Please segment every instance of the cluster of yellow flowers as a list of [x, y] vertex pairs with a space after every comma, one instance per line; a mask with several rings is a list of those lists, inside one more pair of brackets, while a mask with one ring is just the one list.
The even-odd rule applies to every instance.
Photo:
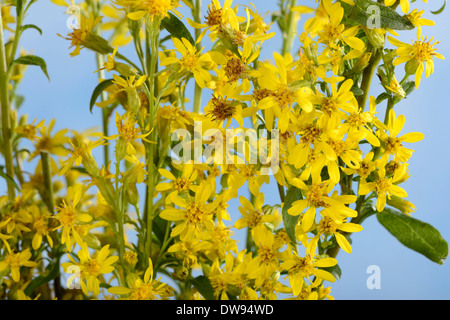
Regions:
[[[389, 207], [409, 217], [415, 208], [400, 185], [409, 178], [408, 161], [413, 153], [409, 144], [423, 140], [421, 132], [402, 133], [405, 117], [394, 112], [395, 106], [420, 84], [423, 72], [428, 78], [433, 72], [435, 58], [442, 59], [433, 42], [422, 36], [422, 27], [435, 24], [422, 16], [424, 11], [410, 10], [409, 1], [321, 0], [304, 7], [291, 0], [281, 0], [269, 23], [253, 6], [233, 5], [232, 0], [212, 0], [202, 13], [201, 0], [88, 0], [77, 5], [80, 10], [79, 25], [63, 38], [69, 40], [73, 58], [91, 49], [97, 57], [99, 83], [92, 94], [91, 112], [103, 112], [103, 133], [79, 132], [67, 129], [53, 133], [54, 121], [28, 122], [26, 117], [18, 118], [13, 99], [2, 101], [2, 129], [10, 128], [10, 134], [2, 137], [7, 172], [2, 174], [8, 185], [8, 194], [0, 198], [0, 296], [15, 299], [173, 299], [333, 299], [325, 282], [334, 282], [338, 269], [336, 255], [340, 249], [351, 254], [350, 234], [362, 231], [361, 220]], [[17, 0], [2, 6], [0, 33], [15, 21], [17, 42], [25, 11], [33, 1]], [[260, 58], [264, 43], [275, 36], [283, 40], [282, 50], [267, 60]], [[23, 70], [12, 68], [1, 88], [12, 95]], [[417, 28], [417, 38], [410, 44], [399, 41], [397, 31]], [[269, 185], [279, 192], [279, 205], [269, 205], [263, 188]], [[38, 160], [35, 173], [25, 177], [20, 167], [23, 161]], [[384, 92], [376, 97], [369, 94], [370, 85], [376, 72]], [[15, 66], [38, 65], [45, 70], [45, 64], [36, 57], [16, 60]], [[367, 22], [373, 18], [367, 6], [377, 9], [379, 26], [374, 27]], [[27, 153], [20, 149], [20, 141], [29, 140], [35, 149]], [[136, 57], [126, 57], [120, 51], [128, 45], [135, 49]], [[296, 30], [301, 15], [309, 15], [301, 32]], [[379, 119], [380, 104], [387, 103], [384, 117]], [[239, 242], [236, 235], [246, 230], [246, 241]], [[53, 0], [54, 4], [70, 7], [64, 0]], [[13, 65], [14, 52], [4, 63]], [[192, 19], [183, 17], [181, 11], [192, 14]], [[104, 160], [94, 153], [103, 149]], [[16, 18], [8, 9], [17, 7]], [[11, 118], [5, 120], [4, 105]], [[112, 128], [107, 127], [112, 116], [114, 120]], [[8, 142], [12, 151], [8, 161]]]

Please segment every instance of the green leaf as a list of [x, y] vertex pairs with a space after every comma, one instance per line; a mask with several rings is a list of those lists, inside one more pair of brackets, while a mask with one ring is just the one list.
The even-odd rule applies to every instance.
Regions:
[[34, 290], [38, 288], [42, 285], [54, 279], [58, 276], [59, 272], [59, 267], [60, 265], [58, 260], [49, 266], [47, 275], [41, 275], [33, 279], [28, 285], [24, 291], [24, 293], [28, 296], [30, 296]]
[[216, 298], [214, 294], [214, 290], [209, 280], [206, 276], [201, 275], [191, 280], [192, 284], [196, 287], [200, 294], [207, 300], [216, 300]]
[[448, 244], [442, 237], [439, 231], [429, 224], [416, 219], [394, 210], [386, 208], [385, 210], [377, 213], [377, 218], [381, 225], [382, 225], [405, 246], [423, 255], [432, 261], [439, 264], [443, 264], [448, 255]]
[[390, 95], [388, 93], [384, 92], [382, 93], [381, 94], [377, 96], [376, 101], [377, 106], [379, 104], [386, 99], [390, 97]]
[[1, 171], [0, 169], [0, 176], [4, 178], [7, 182], [12, 184], [18, 191], [20, 191], [19, 187], [12, 177], [7, 174], [3, 172], [3, 167]]
[[415, 81], [411, 81], [405, 81], [402, 86], [404, 91], [405, 91], [405, 96], [407, 96], [415, 90]]
[[337, 265], [331, 267], [321, 268], [320, 269], [324, 270], [332, 274], [336, 280], [340, 280], [342, 275], [342, 272], [338, 264], [335, 264]]
[[288, 211], [296, 200], [302, 199], [302, 195], [301, 190], [294, 186], [290, 186], [286, 193], [285, 200], [283, 205], [282, 214], [284, 226], [287, 233], [292, 242], [296, 243], [295, 228], [299, 219], [299, 215], [295, 216], [289, 214]]
[[367, 27], [380, 28], [387, 28], [395, 30], [410, 30], [414, 28], [413, 24], [409, 20], [402, 16], [393, 9], [391, 8], [370, 0], [356, 0], [354, 6], [344, 5], [342, 6], [348, 11], [347, 18]]
[[50, 80], [49, 76], [47, 72], [47, 66], [45, 60], [40, 57], [33, 55], [28, 55], [20, 57], [12, 62], [27, 65], [34, 65], [39, 66], [49, 80]]
[[38, 27], [36, 25], [30, 24], [26, 24], [28, 25], [23, 25], [21, 28], [21, 30], [22, 32], [26, 30], [26, 29], [30, 29], [31, 28], [37, 30], [40, 34], [41, 36], [42, 34], [42, 30]]
[[444, 3], [441, 8], [435, 11], [431, 11], [431, 13], [436, 15], [442, 13], [444, 10], [445, 9], [447, 0], [444, 0]]
[[177, 38], [181, 40], [181, 38], [185, 38], [194, 46], [195, 46], [195, 42], [191, 34], [184, 24], [173, 14], [169, 12], [169, 17], [165, 17], [161, 22], [161, 26], [165, 28], [172, 36]]
[[106, 79], [98, 84], [94, 90], [91, 96], [89, 109], [91, 113], [97, 99], [103, 91], [109, 87], [113, 83], [114, 79]]

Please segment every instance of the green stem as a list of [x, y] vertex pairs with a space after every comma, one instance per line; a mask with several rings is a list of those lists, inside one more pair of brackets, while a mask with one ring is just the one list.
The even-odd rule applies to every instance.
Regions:
[[41, 158], [43, 175], [44, 183], [45, 191], [46, 189], [45, 197], [44, 202], [45, 200], [49, 212], [53, 213], [54, 211], [54, 201], [53, 188], [51, 171], [50, 166], [50, 161], [48, 152], [42, 151], [40, 152]]
[[[158, 56], [160, 19], [156, 19], [149, 22], [147, 36], [148, 38], [147, 43], [150, 47], [150, 55], [146, 57], [151, 59], [147, 61], [149, 85], [149, 107], [150, 125], [153, 129], [149, 139], [152, 141], [156, 141], [156, 116], [157, 106], [155, 102], [155, 87], [154, 82], [157, 81], [154, 75], [156, 71]], [[146, 146], [147, 165], [148, 175], [147, 183], [146, 228], [146, 248], [145, 253], [149, 259], [152, 255], [152, 240], [154, 212], [154, 202], [153, 204], [156, 171], [155, 168], [155, 144], [151, 143], [147, 143]], [[148, 259], [144, 262], [147, 263]]]
[[387, 125], [388, 125], [389, 120], [389, 116], [390, 112], [393, 108], [394, 107], [394, 103], [392, 98], [388, 98], [386, 110], [384, 121], [384, 124]]
[[[3, 144], [4, 148], [3, 152], [5, 160], [6, 174], [13, 179], [14, 177], [14, 169], [12, 147], [11, 130], [10, 110], [8, 92], [8, 86], [10, 74], [7, 64], [3, 29], [1, 12], [2, 4], [0, 4], [0, 74], [1, 116]], [[9, 200], [14, 200], [15, 196], [14, 183], [7, 181], [8, 196]], [[18, 35], [16, 34], [14, 38], [14, 42], [18, 41]], [[22, 18], [18, 16], [17, 21], [18, 25], [20, 25], [19, 21]]]
[[373, 57], [371, 59], [368, 66], [364, 69], [363, 73], [363, 77], [361, 83], [361, 89], [364, 93], [357, 98], [357, 99], [360, 111], [363, 112], [365, 108], [369, 94], [371, 84], [374, 74], [379, 62], [380, 62], [382, 55], [382, 54], [381, 50], [376, 50]]
[[[102, 126], [103, 134], [106, 138], [109, 134], [108, 126], [109, 124], [108, 118], [109, 120], [108, 109], [106, 108], [101, 108], [102, 110]], [[109, 144], [105, 144], [103, 149], [104, 153], [104, 161], [106, 168], [109, 162]], [[96, 53], [96, 58], [97, 66], [99, 69], [103, 66], [104, 62], [104, 58], [102, 54]], [[99, 73], [99, 79], [105, 79], [105, 75], [104, 70], [100, 70]], [[101, 94], [101, 100], [104, 101], [107, 99], [106, 93], [104, 90]]]
[[288, 12], [287, 24], [287, 28], [283, 33], [283, 41], [282, 50], [281, 52], [283, 56], [287, 53], [291, 53], [292, 50], [294, 37], [296, 29], [296, 24], [295, 13], [292, 9], [296, 4], [296, 0], [290, 0], [287, 10], [289, 13]]
[[[202, 91], [201, 87], [195, 82], [193, 112], [195, 113], [199, 113], [201, 109]], [[196, 0], [194, 9], [192, 11], [193, 17], [195, 22], [200, 23], [201, 23], [201, 2], [200, 0]], [[197, 42], [201, 33], [201, 30], [196, 28], [195, 30], [196, 44], [197, 51], [201, 50], [201, 45], [200, 41]]]

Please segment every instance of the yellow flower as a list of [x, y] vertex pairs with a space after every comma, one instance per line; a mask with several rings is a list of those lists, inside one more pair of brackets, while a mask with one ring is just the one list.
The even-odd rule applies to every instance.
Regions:
[[360, 39], [356, 37], [360, 26], [355, 26], [345, 29], [345, 25], [341, 24], [344, 14], [344, 10], [342, 6], [337, 2], [333, 4], [331, 0], [323, 0], [322, 2], [327, 13], [329, 17], [329, 22], [323, 26], [323, 30], [319, 34], [319, 42], [324, 43], [331, 48], [338, 48], [337, 45], [338, 41], [345, 43], [353, 49], [360, 51], [364, 50], [365, 46], [364, 42]]
[[307, 253], [305, 257], [300, 257], [296, 251], [293, 251], [285, 261], [280, 266], [282, 270], [286, 270], [288, 274], [287, 278], [295, 296], [300, 294], [304, 287], [304, 278], [308, 278], [312, 284], [311, 277], [314, 277], [314, 284], [323, 280], [331, 282], [335, 281], [334, 275], [320, 268], [336, 266], [337, 260], [333, 258], [327, 258], [313, 257], [311, 253]]
[[137, 152], [133, 144], [135, 140], [139, 139], [146, 142], [151, 143], [155, 143], [145, 138], [151, 133], [151, 130], [143, 133], [139, 127], [136, 127], [137, 122], [134, 115], [130, 112], [127, 112], [121, 116], [117, 112], [115, 117], [115, 121], [118, 133], [104, 138], [108, 140], [112, 140], [116, 139], [116, 159], [119, 161], [125, 158], [130, 162], [135, 163], [135, 159], [133, 158]]
[[266, 226], [260, 224], [252, 230], [252, 236], [256, 246], [257, 246], [257, 255], [253, 260], [254, 268], [250, 269], [249, 278], [255, 279], [255, 286], [258, 287], [279, 268], [280, 258], [279, 248], [277, 246], [274, 235]]
[[438, 44], [438, 40], [433, 43], [432, 44], [433, 38], [427, 41], [426, 37], [421, 37], [421, 33], [418, 32], [416, 41], [415, 39], [411, 45], [400, 41], [388, 35], [388, 39], [394, 46], [398, 47], [396, 51], [398, 57], [393, 61], [394, 67], [400, 64], [406, 62], [405, 68], [408, 74], [415, 74], [415, 80], [416, 88], [418, 88], [420, 83], [422, 74], [424, 70], [423, 64], [425, 63], [425, 74], [427, 78], [434, 72], [434, 65], [433, 58], [445, 59], [443, 55], [436, 52], [434, 46]]
[[75, 189], [71, 187], [68, 187], [66, 199], [62, 199], [61, 204], [55, 208], [56, 212], [55, 218], [59, 221], [60, 225], [56, 229], [62, 228], [61, 243], [66, 245], [67, 250], [70, 250], [74, 244], [72, 241], [72, 237], [76, 243], [80, 244], [83, 242], [81, 238], [76, 229], [76, 225], [90, 222], [93, 218], [88, 214], [80, 212], [77, 207], [80, 202], [82, 190], [79, 188]]
[[92, 156], [92, 150], [97, 147], [106, 144], [103, 139], [99, 139], [94, 142], [90, 140], [84, 140], [80, 138], [74, 138], [69, 141], [73, 149], [68, 152], [72, 155], [62, 163], [62, 167], [58, 175], [63, 175], [67, 173], [73, 166], [81, 166], [83, 159], [94, 159]]
[[85, 295], [89, 295], [90, 292], [97, 296], [99, 294], [100, 286], [100, 280], [97, 278], [114, 271], [114, 267], [112, 265], [118, 260], [119, 256], [110, 256], [109, 245], [103, 246], [101, 250], [92, 258], [89, 252], [89, 249], [86, 243], [81, 243], [81, 248], [77, 254], [80, 262], [76, 262], [71, 255], [68, 255], [70, 262], [66, 262], [61, 264], [64, 270], [64, 272], [73, 271], [72, 267], [80, 270], [67, 280], [67, 286], [70, 287], [74, 279], [78, 276], [80, 277], [80, 285], [82, 290]]
[[[409, 0], [400, 0], [400, 7], [402, 12], [406, 14], [409, 12], [409, 7], [410, 5]], [[396, 2], [396, 0], [384, 0], [384, 2], [385, 6], [389, 6], [387, 7], [394, 5]], [[424, 3], [427, 3], [428, 0], [423, 0]]]
[[53, 247], [53, 242], [52, 237], [48, 234], [51, 230], [49, 223], [49, 218], [51, 217], [50, 213], [46, 212], [47, 211], [42, 212], [37, 205], [32, 205], [27, 209], [30, 211], [33, 218], [33, 230], [35, 233], [32, 240], [32, 247], [34, 250], [38, 250], [42, 244], [42, 240], [45, 235], [50, 247]]
[[378, 171], [378, 177], [372, 182], [361, 182], [359, 188], [359, 195], [365, 195], [371, 192], [375, 192], [377, 196], [377, 200], [376, 207], [378, 212], [382, 212], [385, 207], [387, 199], [390, 199], [392, 195], [396, 196], [400, 198], [407, 198], [407, 192], [402, 188], [396, 184], [400, 182], [404, 174], [404, 170], [398, 170], [394, 173], [393, 177], [386, 176], [386, 171], [385, 166], [386, 162], [381, 162]]
[[206, 21], [203, 23], [198, 23], [187, 17], [187, 21], [192, 28], [201, 29], [207, 28], [211, 34], [210, 35], [211, 41], [214, 41], [221, 33], [225, 31], [232, 32], [232, 30], [239, 30], [239, 22], [234, 10], [231, 8], [232, 0], [225, 0], [223, 6], [222, 6], [218, 0], [212, 0], [207, 10], [207, 14], [205, 17]]
[[221, 126], [225, 121], [224, 127], [227, 128], [231, 123], [234, 118], [240, 126], [243, 127], [243, 118], [248, 115], [245, 110], [249, 108], [243, 110], [241, 101], [249, 100], [249, 96], [239, 95], [242, 91], [242, 85], [235, 87], [230, 84], [226, 84], [220, 91], [220, 93], [214, 93], [206, 106], [204, 110], [206, 115], [210, 116], [214, 120]]
[[9, 267], [12, 278], [15, 282], [20, 282], [20, 269], [22, 266], [29, 267], [33, 267], [37, 266], [37, 263], [29, 260], [32, 255], [29, 249], [26, 249], [20, 252], [16, 253], [12, 251], [8, 253], [3, 261], [0, 261], [0, 272], [4, 270]]
[[434, 26], [435, 22], [431, 20], [423, 18], [422, 17], [424, 10], [419, 11], [415, 9], [409, 13], [405, 16], [417, 29], [418, 34], [422, 33], [421, 32], [421, 27], [424, 26]]
[[309, 87], [303, 87], [299, 88], [292, 85], [288, 78], [289, 73], [288, 71], [292, 64], [287, 64], [285, 59], [279, 54], [275, 52], [274, 58], [277, 68], [274, 70], [273, 66], [265, 64], [259, 67], [257, 73], [257, 81], [260, 88], [268, 90], [269, 94], [258, 101], [258, 108], [264, 111], [266, 126], [268, 130], [272, 130], [275, 119], [275, 115], [278, 119], [278, 128], [282, 134], [287, 131], [290, 121], [291, 110], [294, 104], [298, 103], [303, 110], [308, 113], [313, 110], [313, 104], [311, 99], [312, 91]]
[[318, 233], [315, 237], [315, 240], [310, 241], [316, 241], [320, 238], [331, 236], [334, 236], [338, 244], [345, 252], [350, 253], [352, 252], [351, 244], [341, 232], [349, 232], [347, 233], [359, 232], [363, 229], [361, 225], [347, 222], [346, 219], [338, 219], [330, 212], [325, 209], [321, 212], [321, 218], [318, 224], [317, 229]]
[[89, 17], [85, 17], [84, 15], [80, 15], [80, 24], [79, 28], [75, 28], [72, 33], [68, 34], [68, 37], [64, 37], [58, 34], [61, 37], [72, 42], [69, 48], [76, 47], [70, 54], [71, 58], [79, 54], [82, 48], [86, 47], [90, 49], [104, 54], [112, 51], [112, 48], [108, 45], [107, 41], [100, 37], [95, 34], [93, 30], [96, 25], [98, 25], [102, 18], [101, 16], [94, 18], [94, 15], [90, 15]]
[[130, 288], [119, 286], [112, 287], [108, 288], [108, 292], [114, 294], [122, 296], [126, 296], [125, 300], [151, 300], [166, 299], [174, 295], [174, 290], [169, 286], [166, 283], [160, 282], [160, 279], [153, 279], [153, 265], [151, 259], [149, 259], [149, 266], [146, 270], [143, 279], [137, 278]]
[[175, 242], [172, 246], [168, 248], [168, 252], [174, 254], [176, 258], [182, 260], [182, 266], [188, 269], [194, 268], [198, 266], [199, 258], [209, 246], [207, 242], [202, 239], [198, 239], [194, 237], [194, 234], [187, 234], [185, 238]]
[[161, 19], [165, 17], [169, 17], [169, 10], [179, 16], [181, 15], [174, 9], [179, 6], [177, 1], [171, 0], [134, 0], [132, 2], [135, 8], [139, 10], [128, 13], [127, 17], [132, 20], [139, 20], [148, 14], [152, 21], [155, 17]]
[[36, 122], [36, 118], [31, 124], [23, 125], [21, 125], [15, 128], [15, 132], [18, 134], [23, 136], [31, 141], [35, 142], [38, 138], [37, 134], [40, 127], [44, 125], [45, 121], [46, 120], [42, 120], [36, 125], [33, 124]]
[[196, 47], [191, 44], [186, 38], [182, 38], [182, 41], [177, 38], [172, 38], [173, 43], [179, 53], [181, 53], [182, 57], [178, 59], [177, 57], [168, 56], [160, 62], [161, 66], [165, 66], [177, 63], [180, 67], [179, 73], [183, 72], [185, 70], [190, 73], [192, 73], [197, 84], [202, 88], [204, 88], [206, 84], [211, 81], [211, 76], [209, 72], [205, 69], [212, 61], [209, 53], [201, 54], [201, 52], [198, 52]]
[[331, 92], [331, 96], [326, 96], [318, 97], [320, 104], [320, 108], [323, 113], [322, 119], [324, 123], [323, 122], [323, 127], [330, 126], [333, 128], [340, 123], [345, 114], [344, 112], [351, 113], [358, 109], [358, 104], [356, 99], [351, 89], [353, 86], [353, 80], [348, 79], [343, 82], [341, 86], [337, 90], [337, 83], [331, 83], [330, 85], [332, 90]]
[[182, 172], [180, 177], [175, 177], [174, 174], [167, 170], [168, 169], [161, 168], [157, 171], [165, 178], [172, 182], [162, 182], [158, 184], [155, 188], [156, 191], [161, 192], [171, 192], [166, 196], [165, 203], [169, 204], [173, 202], [173, 198], [179, 195], [185, 194], [191, 191], [195, 191], [196, 189], [194, 182], [197, 178], [197, 172], [198, 171], [194, 170], [193, 163], [184, 163], [182, 168]]
[[35, 142], [35, 151], [31, 153], [28, 161], [30, 161], [40, 154], [41, 151], [45, 151], [51, 154], [59, 156], [64, 156], [68, 153], [64, 145], [69, 142], [69, 138], [65, 136], [69, 129], [61, 129], [52, 136], [52, 131], [54, 127], [55, 123], [55, 119], [52, 119], [48, 126], [42, 124], [39, 129], [39, 134]]
[[238, 229], [248, 228], [251, 230], [262, 224], [269, 223], [269, 224], [275, 221], [277, 217], [274, 215], [268, 214], [268, 212], [264, 210], [263, 206], [264, 204], [264, 193], [260, 192], [255, 196], [255, 202], [254, 206], [245, 196], [240, 196], [239, 198], [241, 205], [238, 209], [242, 216], [242, 218], [238, 219], [235, 223], [234, 227]]
[[288, 213], [295, 216], [301, 214], [308, 207], [302, 218], [302, 228], [304, 232], [309, 231], [315, 222], [316, 212], [316, 208], [327, 208], [330, 210], [334, 211], [337, 216], [355, 217], [358, 213], [345, 205], [355, 201], [356, 200], [355, 196], [330, 197], [329, 194], [331, 192], [335, 185], [331, 180], [322, 181], [320, 173], [312, 175], [312, 184], [307, 186], [304, 182], [297, 178], [291, 179], [291, 184], [302, 190], [305, 194], [305, 199], [296, 200], [288, 210]]
[[399, 136], [401, 130], [402, 130], [405, 123], [405, 116], [400, 114], [397, 118], [393, 109], [391, 109], [389, 115], [388, 129], [388, 133], [380, 130], [379, 136], [382, 143], [382, 147], [385, 151], [382, 157], [383, 161], [387, 163], [388, 155], [393, 155], [394, 160], [398, 160], [402, 162], [406, 162], [412, 155], [414, 151], [403, 146], [404, 142], [410, 143], [414, 143], [420, 141], [424, 138], [423, 134], [419, 132], [413, 132], [404, 134]]
[[212, 202], [207, 203], [213, 192], [207, 183], [203, 182], [198, 186], [193, 199], [189, 194], [187, 200], [184, 199], [178, 196], [173, 198], [173, 203], [183, 209], [179, 209], [174, 207], [167, 207], [160, 213], [160, 217], [169, 221], [179, 222], [173, 229], [171, 233], [172, 237], [180, 236], [181, 240], [185, 239], [191, 233], [197, 236], [205, 230], [212, 230], [214, 227], [213, 215], [220, 201], [219, 197]]

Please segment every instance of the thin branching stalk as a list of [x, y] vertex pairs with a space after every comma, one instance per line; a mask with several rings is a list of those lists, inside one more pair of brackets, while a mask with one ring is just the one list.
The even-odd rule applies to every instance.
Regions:
[[[2, 126], [3, 152], [5, 160], [6, 173], [12, 180], [14, 177], [14, 168], [12, 147], [11, 134], [10, 103], [9, 105], [8, 85], [10, 76], [9, 68], [7, 64], [5, 46], [1, 10], [2, 4], [0, 4], [0, 86]], [[9, 180], [7, 183], [8, 193], [9, 200], [14, 200], [15, 196], [14, 184]], [[20, 15], [17, 19], [17, 25], [21, 26], [21, 18]], [[18, 42], [18, 34], [14, 38], [14, 43]]]

